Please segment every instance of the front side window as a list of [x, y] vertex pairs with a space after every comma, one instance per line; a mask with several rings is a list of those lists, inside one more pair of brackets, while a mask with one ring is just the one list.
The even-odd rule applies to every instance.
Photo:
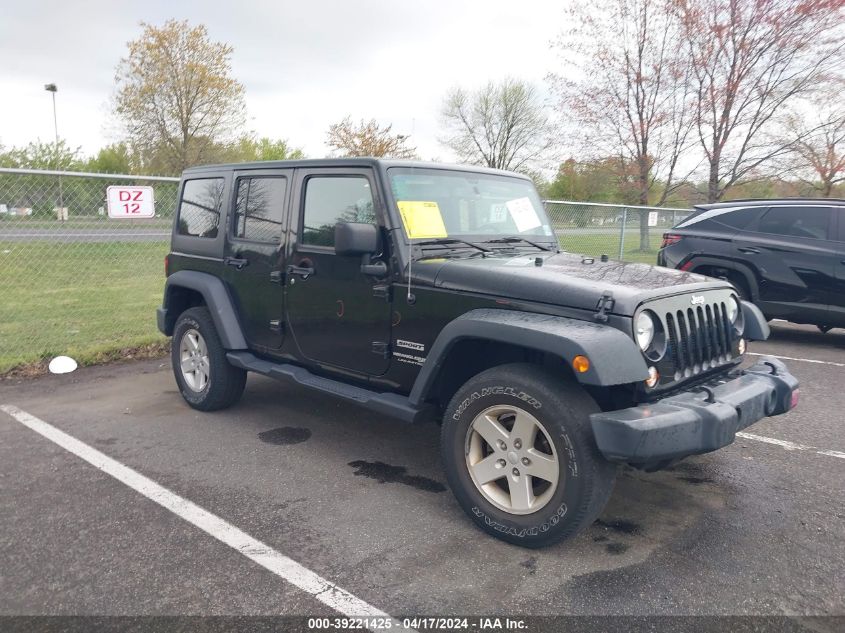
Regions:
[[308, 245], [334, 247], [334, 226], [341, 222], [375, 223], [373, 196], [368, 179], [363, 177], [313, 176], [306, 181], [302, 231], [301, 235], [302, 243]]
[[758, 231], [762, 233], [774, 234], [795, 237], [824, 240], [828, 239], [828, 230], [830, 222], [830, 207], [797, 206], [793, 207], [772, 207], [759, 221]]
[[388, 170], [392, 192], [403, 218], [407, 235], [414, 238], [416, 224], [422, 235], [429, 233], [438, 237], [489, 238], [510, 236], [545, 237], [552, 239], [553, 234], [547, 214], [533, 184], [525, 179], [501, 175], [426, 168], [396, 167]]
[[178, 233], [182, 235], [209, 238], [217, 238], [222, 206], [224, 183], [224, 178], [204, 178], [186, 181], [183, 188], [182, 197], [179, 209], [178, 228]]
[[281, 243], [281, 234], [286, 186], [286, 179], [282, 177], [251, 177], [238, 179], [234, 225], [234, 237], [243, 239], [277, 244]]

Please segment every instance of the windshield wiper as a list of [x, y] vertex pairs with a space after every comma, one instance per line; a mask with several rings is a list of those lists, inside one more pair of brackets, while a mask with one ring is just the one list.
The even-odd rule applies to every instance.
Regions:
[[503, 237], [484, 241], [483, 243], [508, 243], [523, 242], [535, 247], [544, 251], [552, 251], [552, 248], [518, 236], [505, 236]]
[[463, 244], [474, 248], [482, 252], [491, 252], [493, 250], [465, 240], [454, 238], [439, 238], [429, 240], [412, 242], [412, 246], [415, 245], [423, 246], [430, 245], [440, 245], [447, 246], [453, 244]]

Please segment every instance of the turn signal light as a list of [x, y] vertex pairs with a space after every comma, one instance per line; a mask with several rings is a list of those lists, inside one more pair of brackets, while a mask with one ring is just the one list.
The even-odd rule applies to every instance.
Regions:
[[658, 370], [653, 366], [649, 368], [648, 373], [648, 377], [645, 381], [645, 383], [648, 388], [652, 388], [658, 384], [660, 377]]
[[572, 365], [574, 370], [578, 373], [586, 373], [590, 368], [590, 361], [586, 356], [578, 355], [573, 358]]
[[799, 389], [795, 389], [791, 394], [790, 405], [790, 409], [794, 409], [798, 405], [799, 401], [800, 393]]

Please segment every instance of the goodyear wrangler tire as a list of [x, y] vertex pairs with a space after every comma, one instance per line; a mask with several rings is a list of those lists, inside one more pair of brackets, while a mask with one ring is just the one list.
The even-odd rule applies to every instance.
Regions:
[[542, 547], [572, 536], [592, 523], [603, 509], [613, 489], [617, 467], [603, 459], [595, 444], [588, 416], [599, 409], [590, 396], [578, 385], [534, 365], [512, 364], [493, 368], [476, 375], [457, 391], [446, 410], [441, 435], [441, 451], [448, 482], [461, 507], [480, 528], [493, 536], [524, 547]]
[[242, 394], [246, 383], [246, 371], [230, 365], [211, 316], [206, 307], [194, 307], [182, 313], [175, 324], [171, 348], [172, 368], [181, 393], [186, 402], [193, 408], [204, 411], [211, 411], [226, 408], [238, 401]]

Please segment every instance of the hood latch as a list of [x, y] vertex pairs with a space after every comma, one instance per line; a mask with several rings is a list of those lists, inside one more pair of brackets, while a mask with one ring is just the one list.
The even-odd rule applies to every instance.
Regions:
[[607, 312], [613, 309], [615, 302], [612, 292], [607, 290], [603, 292], [601, 297], [598, 302], [598, 311], [593, 315], [595, 320], [601, 322], [607, 322], [609, 319]]

